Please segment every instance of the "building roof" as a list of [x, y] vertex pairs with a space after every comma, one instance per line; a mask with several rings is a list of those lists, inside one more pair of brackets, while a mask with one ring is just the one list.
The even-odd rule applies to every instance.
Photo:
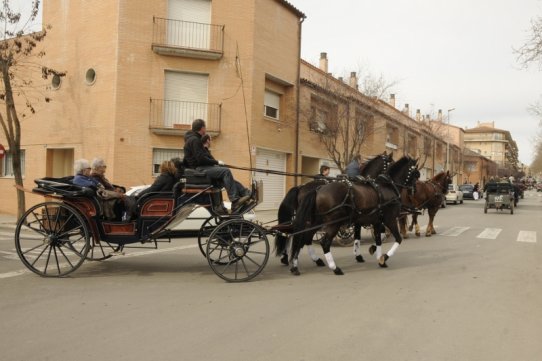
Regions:
[[509, 133], [509, 131], [496, 128], [492, 127], [484, 126], [480, 126], [482, 127], [477, 127], [469, 129], [465, 129], [465, 132], [468, 133], [490, 133], [494, 132], [501, 133]]
[[283, 5], [295, 14], [300, 18], [306, 18], [306, 15], [294, 6], [289, 2], [285, 0], [274, 0], [277, 1], [279, 3], [283, 4]]

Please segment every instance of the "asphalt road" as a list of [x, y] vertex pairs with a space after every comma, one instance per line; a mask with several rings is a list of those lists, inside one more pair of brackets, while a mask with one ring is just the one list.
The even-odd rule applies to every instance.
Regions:
[[[198, 250], [194, 239], [179, 239], [156, 250], [129, 250], [127, 254], [102, 262], [87, 262], [70, 276], [62, 279], [46, 279], [27, 272], [13, 254], [13, 243], [7, 226], [0, 230], [0, 360], [349, 360], [450, 360], [533, 361], [541, 359], [542, 303], [542, 193], [528, 192], [513, 215], [492, 210], [483, 214], [483, 201], [466, 200], [463, 205], [450, 205], [438, 212], [435, 223], [438, 234], [430, 238], [410, 236], [388, 262], [389, 268], [380, 270], [375, 259], [367, 255], [368, 233], [362, 249], [367, 263], [355, 263], [351, 248], [333, 247], [335, 262], [345, 271], [345, 276], [336, 276], [328, 269], [315, 267], [304, 251], [300, 263], [302, 275], [296, 278], [273, 256], [262, 274], [250, 283], [228, 284], [215, 276]], [[427, 222], [427, 214], [419, 217], [422, 228]]]

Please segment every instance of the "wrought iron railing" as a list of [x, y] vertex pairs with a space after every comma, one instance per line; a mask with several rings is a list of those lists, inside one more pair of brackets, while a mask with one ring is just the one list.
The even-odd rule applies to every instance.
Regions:
[[224, 35], [224, 25], [208, 24], [153, 17], [153, 44], [156, 44], [165, 46], [223, 53]]
[[158, 99], [150, 99], [150, 129], [176, 130], [185, 131], [190, 129], [193, 120], [200, 118], [206, 121], [206, 129], [210, 132], [220, 132], [221, 124], [221, 105], [208, 103], [179, 101]]

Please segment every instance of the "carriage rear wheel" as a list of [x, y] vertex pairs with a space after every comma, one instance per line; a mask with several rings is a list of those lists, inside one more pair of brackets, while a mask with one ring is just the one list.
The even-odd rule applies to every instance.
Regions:
[[15, 244], [17, 252], [24, 265], [33, 272], [45, 277], [62, 277], [76, 270], [84, 261], [90, 249], [90, 233], [84, 219], [76, 209], [66, 204], [55, 202], [47, 202], [38, 204], [26, 211], [18, 222], [15, 232]]
[[270, 248], [266, 230], [253, 222], [242, 219], [232, 219], [221, 223], [213, 230], [208, 239], [206, 251], [206, 256], [211, 269], [221, 278], [229, 282], [240, 282], [247, 281], [255, 277], [262, 272], [269, 258]]

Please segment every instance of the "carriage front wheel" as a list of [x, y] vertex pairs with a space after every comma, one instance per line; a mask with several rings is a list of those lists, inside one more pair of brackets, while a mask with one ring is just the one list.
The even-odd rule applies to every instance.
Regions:
[[242, 219], [234, 219], [219, 223], [208, 238], [206, 253], [207, 260], [212, 270], [221, 278], [229, 282], [240, 282], [247, 281], [255, 277], [262, 272], [269, 258], [270, 248], [266, 230], [262, 227], [250, 221]]
[[83, 218], [76, 209], [66, 204], [55, 202], [45, 202], [34, 206], [26, 211], [17, 224], [15, 232], [15, 244], [17, 252], [24, 265], [36, 274], [47, 277], [62, 277], [76, 270], [84, 261], [90, 249], [90, 233]]

